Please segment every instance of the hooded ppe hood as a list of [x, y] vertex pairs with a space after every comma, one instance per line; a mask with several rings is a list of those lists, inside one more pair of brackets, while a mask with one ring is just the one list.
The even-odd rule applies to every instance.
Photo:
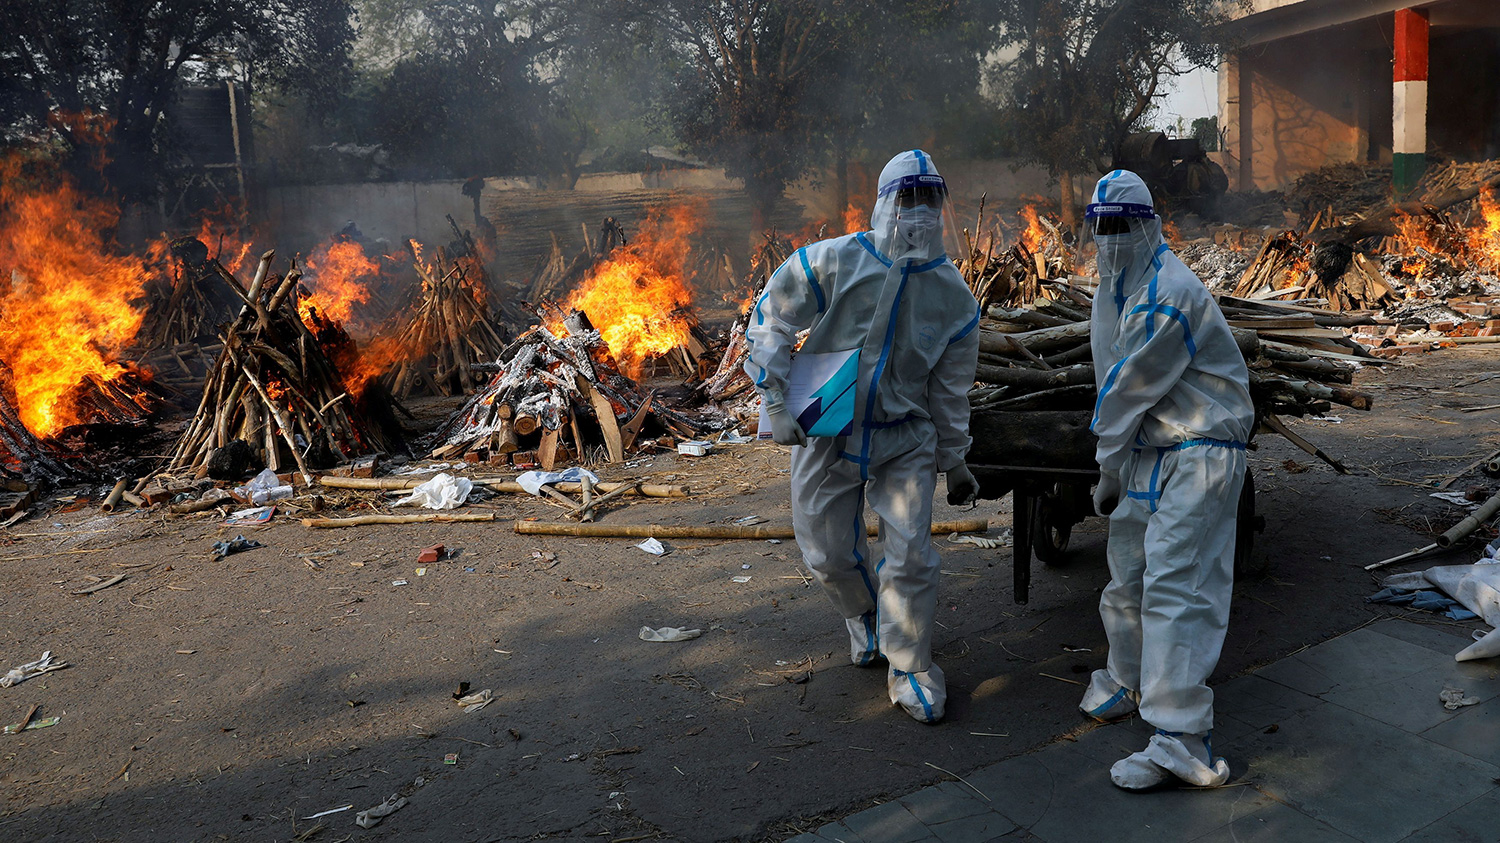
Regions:
[[1098, 251], [1098, 269], [1102, 294], [1122, 300], [1129, 297], [1143, 282], [1159, 250], [1165, 246], [1160, 219], [1153, 210], [1153, 199], [1143, 180], [1135, 172], [1117, 169], [1100, 179], [1086, 208], [1085, 218], [1096, 221], [1100, 218], [1124, 218], [1128, 223], [1127, 233], [1094, 236]]
[[[943, 256], [945, 252], [944, 237], [946, 232], [948, 209], [946, 184], [929, 155], [918, 149], [899, 153], [886, 164], [879, 177], [877, 197], [871, 215], [872, 239], [876, 248], [891, 259], [912, 259], [922, 262]], [[940, 207], [925, 205], [913, 208], [900, 208], [897, 203], [898, 193], [904, 190], [933, 191], [945, 198]]]

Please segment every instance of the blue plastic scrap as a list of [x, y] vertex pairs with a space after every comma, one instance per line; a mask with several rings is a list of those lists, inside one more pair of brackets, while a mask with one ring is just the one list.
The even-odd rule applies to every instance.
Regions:
[[1464, 607], [1456, 601], [1438, 592], [1427, 590], [1413, 590], [1397, 588], [1386, 588], [1366, 598], [1366, 603], [1383, 603], [1399, 605], [1407, 605], [1412, 608], [1442, 614], [1452, 620], [1459, 621], [1475, 619], [1478, 615]]
[[247, 539], [242, 535], [237, 535], [234, 539], [215, 542], [212, 547], [211, 559], [215, 560], [224, 558], [234, 553], [265, 546], [258, 541]]

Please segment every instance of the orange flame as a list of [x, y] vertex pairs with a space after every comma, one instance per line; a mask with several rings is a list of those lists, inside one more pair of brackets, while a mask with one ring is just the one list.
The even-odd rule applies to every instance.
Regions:
[[0, 278], [7, 282], [0, 286], [0, 361], [11, 370], [21, 420], [36, 436], [50, 436], [84, 418], [71, 393], [89, 375], [105, 382], [119, 378], [126, 370], [113, 360], [116, 354], [131, 343], [141, 323], [143, 313], [134, 305], [150, 275], [142, 258], [115, 254], [105, 234], [118, 224], [118, 209], [82, 193], [70, 178], [60, 175], [48, 177], [45, 184], [35, 183], [16, 156], [0, 160]]
[[645, 360], [689, 343], [693, 321], [689, 313], [694, 295], [686, 259], [690, 251], [689, 237], [701, 229], [706, 200], [652, 210], [636, 238], [593, 268], [583, 285], [569, 296], [566, 307], [583, 311], [597, 329], [624, 372], [631, 377], [639, 377]]
[[1036, 207], [1029, 204], [1022, 207], [1019, 213], [1026, 222], [1026, 229], [1021, 233], [1020, 241], [1028, 251], [1035, 253], [1043, 247], [1044, 240], [1046, 233], [1040, 222]]
[[1182, 242], [1182, 235], [1179, 227], [1175, 221], [1163, 221], [1162, 232], [1165, 239], [1171, 246], [1176, 247]]
[[844, 209], [842, 221], [844, 234], [851, 234], [868, 230], [871, 213], [870, 209], [861, 209], [851, 202]]
[[1480, 224], [1469, 231], [1467, 246], [1475, 262], [1494, 272], [1500, 273], [1500, 188], [1483, 193], [1479, 196], [1481, 217]]
[[298, 302], [299, 313], [306, 322], [314, 308], [324, 317], [342, 325], [348, 325], [352, 320], [356, 306], [368, 302], [371, 294], [364, 281], [380, 272], [378, 263], [366, 255], [359, 244], [351, 241], [339, 241], [321, 245], [306, 258], [303, 285], [311, 292]]

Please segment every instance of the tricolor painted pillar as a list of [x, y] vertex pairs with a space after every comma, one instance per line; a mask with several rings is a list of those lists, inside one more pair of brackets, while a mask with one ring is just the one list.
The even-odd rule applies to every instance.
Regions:
[[1398, 195], [1406, 194], [1415, 187], [1425, 168], [1426, 146], [1426, 126], [1429, 61], [1429, 27], [1428, 12], [1417, 9], [1402, 9], [1395, 12], [1394, 46], [1393, 131], [1393, 190]]

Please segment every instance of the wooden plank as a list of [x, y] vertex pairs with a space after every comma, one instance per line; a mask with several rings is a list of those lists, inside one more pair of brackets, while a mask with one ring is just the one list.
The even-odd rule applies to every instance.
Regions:
[[585, 378], [579, 376], [577, 380], [579, 391], [587, 397], [595, 411], [597, 419], [606, 447], [609, 461], [613, 463], [623, 462], [624, 458], [623, 438], [612, 406], [608, 399], [591, 385]]

